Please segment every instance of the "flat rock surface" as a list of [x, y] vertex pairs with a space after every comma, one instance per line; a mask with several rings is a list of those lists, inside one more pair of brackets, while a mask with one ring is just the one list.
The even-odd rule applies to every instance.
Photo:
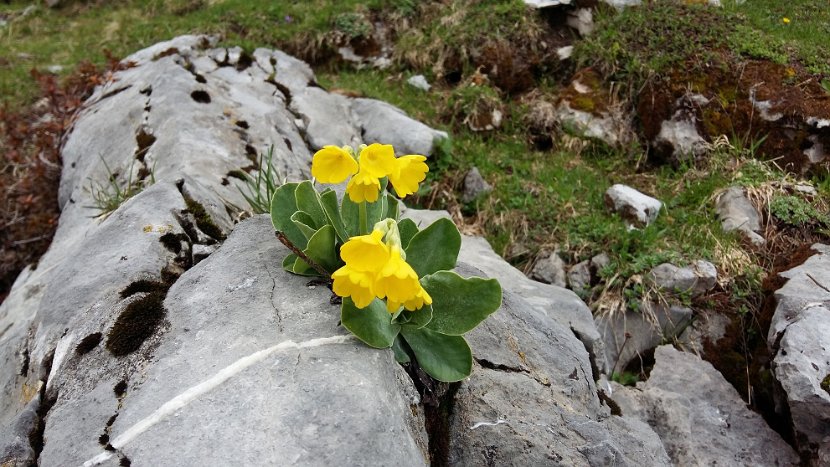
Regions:
[[659, 435], [674, 465], [737, 465], [772, 466], [799, 465], [799, 458], [793, 449], [774, 431], [768, 426], [760, 415], [749, 410], [734, 388], [708, 363], [691, 354], [680, 352], [669, 346], [660, 346], [655, 353], [655, 365], [647, 381], [638, 383], [635, 389], [612, 383], [614, 400], [618, 403], [624, 415], [635, 417], [649, 424]]

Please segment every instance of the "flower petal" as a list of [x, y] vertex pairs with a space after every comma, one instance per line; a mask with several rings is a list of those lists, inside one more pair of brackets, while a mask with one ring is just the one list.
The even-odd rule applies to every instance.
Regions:
[[340, 183], [350, 176], [358, 172], [359, 165], [350, 154], [345, 149], [331, 145], [327, 145], [315, 153], [312, 160], [311, 172], [313, 177], [322, 183]]
[[340, 252], [341, 257], [346, 264], [353, 270], [360, 271], [375, 272], [380, 270], [388, 262], [390, 254], [389, 248], [381, 241], [383, 234], [380, 230], [374, 230], [371, 234], [367, 235], [353, 237], [342, 246]]
[[375, 296], [373, 288], [374, 279], [374, 273], [357, 271], [345, 265], [333, 273], [332, 277], [333, 281], [332, 288], [333, 292], [339, 296], [344, 297], [351, 297], [354, 303], [357, 308], [365, 308], [374, 300]]
[[346, 188], [346, 192], [349, 196], [350, 200], [355, 203], [365, 202], [374, 202], [378, 200], [380, 189], [380, 184], [379, 179], [361, 169], [349, 182]]
[[397, 195], [402, 198], [418, 191], [419, 183], [426, 178], [426, 174], [429, 170], [428, 165], [425, 163], [426, 157], [421, 155], [407, 155], [396, 159], [396, 166], [394, 171], [389, 174], [389, 181], [392, 185]]
[[368, 174], [376, 178], [381, 178], [390, 174], [395, 168], [396, 160], [394, 154], [394, 150], [392, 145], [383, 145], [374, 143], [361, 150], [359, 158], [360, 171]]

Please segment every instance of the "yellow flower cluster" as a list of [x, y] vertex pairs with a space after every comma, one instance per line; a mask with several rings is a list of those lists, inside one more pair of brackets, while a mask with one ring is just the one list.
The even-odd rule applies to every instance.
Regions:
[[340, 253], [345, 265], [333, 273], [332, 291], [342, 297], [351, 297], [357, 308], [365, 308], [376, 298], [386, 298], [387, 310], [391, 313], [395, 313], [402, 306], [408, 310], [414, 311], [432, 303], [432, 298], [421, 285], [414, 270], [402, 257], [400, 247], [394, 244], [389, 245], [382, 241], [384, 233], [376, 228], [371, 234], [353, 237], [342, 246]]
[[387, 177], [399, 197], [403, 198], [417, 191], [419, 183], [425, 179], [428, 168], [425, 156], [419, 155], [407, 155], [395, 158], [393, 146], [375, 143], [361, 148], [357, 161], [353, 156], [350, 147], [325, 146], [313, 155], [311, 174], [318, 182], [334, 184], [342, 182], [351, 176], [346, 191], [352, 201], [356, 203], [377, 201], [380, 191], [380, 178]]

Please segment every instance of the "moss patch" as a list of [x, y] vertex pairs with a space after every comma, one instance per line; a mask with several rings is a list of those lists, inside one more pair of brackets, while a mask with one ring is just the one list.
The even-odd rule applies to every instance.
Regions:
[[188, 211], [193, 214], [199, 229], [207, 235], [222, 242], [226, 237], [222, 231], [213, 221], [210, 215], [208, 214], [203, 205], [188, 196], [184, 196], [184, 198]]
[[126, 356], [138, 350], [141, 346], [156, 330], [161, 323], [166, 313], [163, 303], [167, 289], [152, 291], [128, 304], [118, 317], [107, 336], [106, 348], [115, 356]]
[[823, 390], [829, 394], [830, 394], [830, 374], [829, 374], [821, 381], [820, 386]]
[[77, 346], [75, 350], [78, 355], [83, 355], [91, 351], [99, 345], [102, 339], [102, 333], [96, 332], [85, 337], [81, 341]]

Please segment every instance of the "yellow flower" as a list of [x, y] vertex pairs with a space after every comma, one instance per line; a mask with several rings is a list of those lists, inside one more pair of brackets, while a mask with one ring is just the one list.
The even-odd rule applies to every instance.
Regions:
[[420, 155], [406, 155], [395, 160], [395, 168], [389, 175], [389, 180], [398, 196], [402, 198], [410, 194], [417, 192], [419, 183], [424, 180], [429, 169], [425, 161], [427, 157]]
[[354, 270], [347, 264], [334, 272], [332, 276], [333, 280], [332, 289], [335, 294], [342, 297], [351, 297], [354, 303], [357, 308], [365, 308], [373, 301], [376, 295], [373, 288], [373, 284], [375, 280], [375, 273]]
[[366, 201], [371, 203], [378, 200], [380, 189], [380, 184], [379, 179], [361, 169], [357, 174], [352, 177], [346, 187], [346, 192], [353, 203], [360, 203]]
[[788, 24], [790, 23], [790, 19], [787, 17], [783, 17], [783, 19], [782, 20], [784, 24]]
[[352, 268], [359, 271], [375, 271], [379, 270], [388, 262], [390, 255], [390, 249], [382, 242], [383, 232], [379, 230], [373, 230], [372, 234], [353, 237], [341, 247], [340, 254], [344, 262]]
[[[387, 299], [387, 310], [393, 313], [402, 305], [410, 301], [414, 305], [418, 304], [419, 293], [423, 290], [418, 279], [417, 275], [410, 265], [401, 257], [400, 250], [396, 247], [392, 247], [389, 259], [380, 271], [374, 284], [377, 297]], [[421, 294], [421, 307], [426, 300], [422, 293]], [[431, 303], [431, 297], [428, 302]]]
[[388, 175], [395, 169], [396, 162], [393, 145], [383, 145], [376, 143], [367, 146], [360, 151], [359, 161], [360, 171], [379, 179]]
[[313, 177], [322, 183], [340, 183], [350, 176], [358, 172], [358, 164], [347, 150], [333, 145], [327, 145], [315, 153], [312, 160], [312, 165], [311, 172]]
[[333, 280], [332, 289], [336, 295], [343, 297], [351, 297], [357, 308], [364, 308], [370, 304], [376, 296], [375, 289], [376, 273], [388, 262], [390, 255], [389, 249], [382, 241], [384, 233], [379, 230], [374, 230], [371, 234], [353, 237], [342, 246], [340, 251], [341, 257], [346, 264], [331, 275]]

